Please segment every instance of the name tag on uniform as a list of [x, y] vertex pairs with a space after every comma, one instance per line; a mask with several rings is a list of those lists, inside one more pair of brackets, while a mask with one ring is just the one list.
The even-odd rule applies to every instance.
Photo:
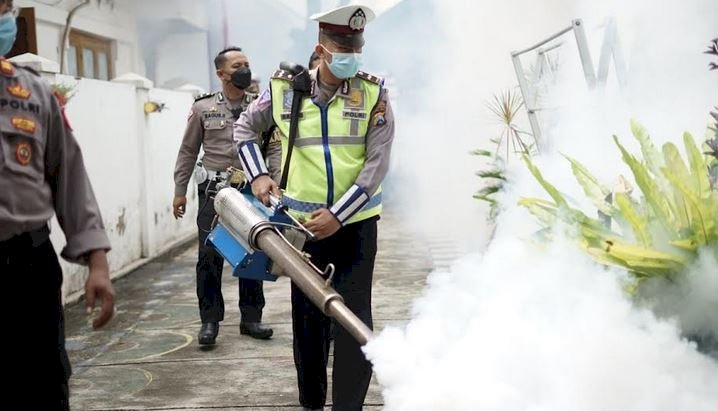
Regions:
[[224, 120], [226, 117], [226, 113], [222, 112], [215, 112], [209, 111], [211, 112], [203, 112], [202, 115], [204, 120], [219, 119]]
[[342, 115], [343, 117], [344, 118], [361, 120], [365, 120], [368, 118], [368, 114], [366, 112], [362, 111], [356, 111], [344, 110]]

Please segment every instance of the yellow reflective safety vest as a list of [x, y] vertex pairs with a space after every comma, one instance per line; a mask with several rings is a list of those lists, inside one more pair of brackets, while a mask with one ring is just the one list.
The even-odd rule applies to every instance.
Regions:
[[[300, 112], [298, 130], [291, 159], [286, 188], [282, 200], [293, 216], [306, 218], [314, 211], [321, 208], [329, 208], [353, 186], [364, 165], [366, 152], [365, 139], [371, 119], [371, 112], [378, 101], [381, 90], [381, 80], [374, 76], [361, 72], [357, 76], [346, 81], [332, 100], [324, 107], [317, 104], [308, 96], [303, 99]], [[282, 170], [284, 170], [288, 148], [288, 141], [293, 94], [291, 78], [288, 73], [281, 70], [275, 73], [271, 80], [272, 113], [274, 121], [281, 132], [282, 156]], [[361, 221], [381, 213], [381, 187], [374, 193], [366, 193], [371, 196], [369, 202], [344, 224]]]

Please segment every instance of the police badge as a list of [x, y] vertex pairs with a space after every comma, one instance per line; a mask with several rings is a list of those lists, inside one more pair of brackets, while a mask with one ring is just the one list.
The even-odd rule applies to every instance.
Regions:
[[356, 31], [363, 30], [366, 24], [366, 15], [364, 11], [359, 7], [352, 15], [349, 20], [348, 25], [351, 29]]

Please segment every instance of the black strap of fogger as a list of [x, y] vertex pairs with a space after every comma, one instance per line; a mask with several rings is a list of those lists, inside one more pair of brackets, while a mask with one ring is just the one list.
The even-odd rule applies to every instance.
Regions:
[[299, 65], [288, 63], [282, 63], [280, 66], [281, 69], [289, 71], [294, 75], [293, 84], [293, 96], [290, 117], [290, 124], [288, 140], [288, 146], [286, 158], [279, 187], [282, 190], [286, 189], [287, 182], [293, 149], [297, 134], [300, 111], [303, 98], [308, 95], [311, 89], [311, 77], [308, 71], [303, 67]]

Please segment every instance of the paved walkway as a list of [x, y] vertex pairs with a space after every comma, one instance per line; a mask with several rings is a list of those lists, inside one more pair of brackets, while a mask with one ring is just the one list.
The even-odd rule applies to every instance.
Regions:
[[[240, 335], [237, 302], [237, 282], [226, 266], [223, 286], [227, 310], [216, 345], [212, 350], [200, 349], [196, 340], [199, 323], [195, 286], [196, 244], [191, 245], [151, 263], [117, 282], [117, 316], [105, 330], [92, 331], [81, 304], [67, 308], [67, 346], [74, 369], [71, 385], [71, 402], [73, 410], [290, 410], [299, 409], [295, 370], [292, 357], [292, 338], [288, 279], [281, 279], [274, 283], [265, 283], [266, 308], [263, 321], [274, 328], [274, 337], [268, 341], [259, 341]], [[401, 225], [397, 216], [386, 214], [380, 222], [380, 237], [373, 296], [375, 325], [378, 331], [388, 324], [399, 324], [408, 320], [411, 301], [419, 294], [434, 263], [427, 250], [435, 250], [436, 265], [443, 265], [452, 257], [450, 241], [440, 241], [430, 247]], [[374, 380], [366, 400], [366, 410], [379, 410], [383, 402], [380, 387]]]

